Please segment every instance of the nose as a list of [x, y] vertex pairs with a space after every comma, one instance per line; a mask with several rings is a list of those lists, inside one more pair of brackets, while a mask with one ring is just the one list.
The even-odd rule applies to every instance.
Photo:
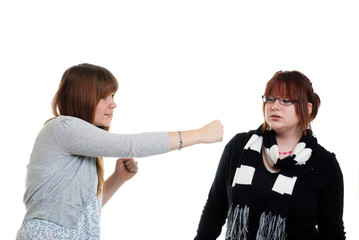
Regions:
[[276, 99], [274, 103], [272, 103], [272, 109], [278, 109], [280, 105], [279, 100], [280, 99]]
[[114, 98], [112, 97], [110, 100], [109, 105], [108, 105], [110, 109], [113, 109], [117, 107], [117, 105]]
[[112, 109], [114, 109], [118, 106], [117, 105], [114, 100], [110, 105], [111, 110]]

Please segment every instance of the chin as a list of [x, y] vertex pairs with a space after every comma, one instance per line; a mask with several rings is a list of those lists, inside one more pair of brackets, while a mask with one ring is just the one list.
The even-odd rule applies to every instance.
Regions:
[[275, 131], [275, 132], [280, 131], [284, 129], [285, 129], [285, 127], [281, 125], [277, 124], [272, 124], [268, 125], [270, 128], [271, 129]]
[[106, 127], [110, 127], [111, 123], [98, 123], [100, 124], [96, 124], [96, 126], [102, 128]]

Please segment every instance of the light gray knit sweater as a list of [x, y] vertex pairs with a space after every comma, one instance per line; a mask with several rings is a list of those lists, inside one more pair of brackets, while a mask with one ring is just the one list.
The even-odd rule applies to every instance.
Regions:
[[112, 133], [103, 130], [85, 121], [78, 118], [66, 116], [60, 116], [45, 124], [36, 139], [27, 169], [26, 184], [26, 191], [24, 195], [24, 202], [26, 206], [26, 214], [24, 219], [39, 218], [49, 220], [68, 228], [75, 228], [79, 217], [85, 211], [95, 187], [97, 181], [96, 162], [96, 157], [144, 157], [152, 155], [164, 153], [169, 151], [169, 138], [167, 132], [133, 134], [129, 135]]

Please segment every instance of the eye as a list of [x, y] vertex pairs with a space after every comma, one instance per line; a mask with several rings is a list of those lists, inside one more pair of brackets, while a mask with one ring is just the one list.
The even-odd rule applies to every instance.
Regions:
[[114, 99], [115, 94], [111, 94], [111, 95], [103, 97], [102, 99], [105, 100], [109, 99], [107, 98], [110, 97], [113, 99]]
[[281, 98], [280, 101], [284, 104], [291, 104], [292, 103], [292, 99], [285, 98]]
[[274, 103], [276, 99], [274, 97], [268, 96], [266, 98], [266, 102], [270, 103]]

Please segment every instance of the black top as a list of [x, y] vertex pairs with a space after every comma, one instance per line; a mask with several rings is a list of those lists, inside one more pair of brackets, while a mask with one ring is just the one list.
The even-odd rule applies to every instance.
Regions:
[[[334, 154], [331, 154], [318, 144], [313, 150], [312, 155], [318, 158], [325, 158], [327, 159], [307, 174], [298, 178], [292, 194], [292, 199], [288, 210], [286, 222], [286, 228], [287, 240], [294, 240], [345, 239], [345, 233], [342, 219], [343, 209], [343, 178], [341, 170]], [[239, 158], [240, 153], [248, 140], [248, 133], [242, 133], [235, 136], [226, 146], [219, 164], [216, 175], [209, 194], [208, 199], [203, 211], [197, 232], [196, 240], [208, 240], [217, 239], [226, 220], [232, 192], [232, 184]], [[273, 173], [267, 170], [263, 162], [256, 170], [255, 174], [259, 174], [254, 179], [252, 183], [253, 189], [250, 213], [249, 214], [249, 233], [248, 240], [255, 239], [259, 224], [259, 220], [260, 216], [265, 209], [266, 201], [276, 178], [279, 173]]]

